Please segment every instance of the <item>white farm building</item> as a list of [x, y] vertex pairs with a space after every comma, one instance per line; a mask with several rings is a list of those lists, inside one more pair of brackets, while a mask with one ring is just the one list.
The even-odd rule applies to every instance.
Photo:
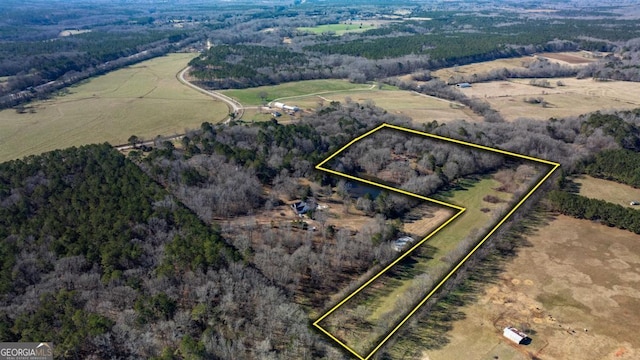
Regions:
[[275, 102], [271, 105], [275, 108], [277, 108], [294, 112], [296, 112], [300, 110], [299, 107], [295, 106], [286, 105], [286, 104], [279, 102]]
[[517, 344], [526, 344], [530, 343], [531, 339], [524, 333], [513, 327], [505, 327], [503, 331], [503, 336]]

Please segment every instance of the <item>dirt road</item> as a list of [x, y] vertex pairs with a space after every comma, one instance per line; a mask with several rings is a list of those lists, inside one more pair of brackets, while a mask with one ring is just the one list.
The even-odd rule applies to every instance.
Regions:
[[216, 99], [225, 102], [228, 106], [231, 114], [235, 114], [226, 119], [224, 123], [227, 123], [232, 120], [237, 120], [242, 118], [244, 111], [244, 107], [240, 103], [233, 99], [225, 95], [218, 92], [206, 90], [195, 85], [188, 81], [184, 77], [185, 73], [191, 68], [187, 67], [178, 73], [177, 77], [179, 81], [185, 85], [194, 89], [202, 93], [210, 96]]

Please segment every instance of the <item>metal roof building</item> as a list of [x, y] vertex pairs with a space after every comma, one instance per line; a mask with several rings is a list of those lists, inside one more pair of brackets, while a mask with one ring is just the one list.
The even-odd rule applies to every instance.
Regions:
[[503, 331], [503, 336], [507, 338], [517, 344], [526, 344], [531, 341], [530, 340], [526, 334], [513, 327], [505, 327]]

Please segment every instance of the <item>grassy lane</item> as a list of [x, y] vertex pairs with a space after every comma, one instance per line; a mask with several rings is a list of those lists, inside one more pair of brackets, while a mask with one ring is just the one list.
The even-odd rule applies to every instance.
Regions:
[[[459, 254], [459, 248], [464, 239], [471, 238], [474, 245], [480, 239], [481, 229], [491, 224], [492, 218], [498, 215], [512, 198], [512, 194], [495, 191], [500, 183], [491, 177], [486, 177], [479, 180], [466, 180], [456, 189], [439, 195], [439, 199], [466, 207], [467, 211], [454, 222], [442, 230], [416, 250], [415, 254], [405, 259], [375, 281], [331, 315], [324, 320], [322, 325], [330, 332], [337, 335], [348, 345], [362, 355], [366, 355], [381, 337], [400, 321], [413, 306], [413, 298], [422, 298], [433, 286], [434, 282], [466, 253]], [[495, 204], [483, 200], [488, 194], [500, 198], [503, 202]]]

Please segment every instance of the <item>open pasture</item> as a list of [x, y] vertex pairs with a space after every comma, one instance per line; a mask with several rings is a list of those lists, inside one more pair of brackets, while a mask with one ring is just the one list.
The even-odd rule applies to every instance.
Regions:
[[[509, 81], [498, 81], [474, 84], [471, 88], [461, 89], [467, 96], [480, 98], [490, 103], [493, 108], [500, 112], [505, 119], [512, 120], [522, 117], [544, 120], [554, 117], [576, 116], [582, 114], [599, 110], [604, 111], [618, 109], [630, 109], [640, 107], [640, 99], [637, 95], [638, 83], [618, 81], [597, 81], [590, 79], [557, 78], [549, 80], [551, 87], [546, 88], [530, 85], [530, 79], [516, 79]], [[525, 98], [541, 98], [548, 104], [531, 104], [524, 101]], [[557, 86], [558, 80], [565, 86]]]
[[235, 99], [245, 106], [256, 106], [276, 100], [288, 103], [288, 98], [297, 98], [303, 96], [310, 96], [316, 94], [320, 95], [340, 91], [346, 91], [371, 89], [372, 85], [351, 83], [346, 80], [325, 79], [321, 80], [311, 80], [283, 83], [278, 85], [254, 87], [255, 88], [227, 90], [219, 91], [222, 93]]
[[529, 63], [535, 60], [534, 57], [529, 56], [523, 57], [498, 59], [490, 61], [480, 62], [466, 65], [443, 68], [432, 72], [432, 76], [437, 77], [444, 81], [455, 75], [469, 75], [483, 73], [498, 69], [506, 68], [508, 69], [519, 68], [523, 68]]
[[[422, 360], [482, 359], [532, 359], [531, 354], [542, 359], [636, 359], [640, 354], [640, 341], [632, 330], [640, 320], [640, 254], [640, 237], [630, 232], [612, 228], [594, 222], [543, 213], [546, 223], [537, 227], [537, 231], [527, 237], [528, 246], [520, 248], [516, 257], [505, 265], [505, 270], [496, 281], [486, 285], [476, 301], [459, 309], [464, 313], [463, 320], [453, 322], [453, 329], [446, 334], [450, 342], [440, 349], [426, 351]], [[502, 328], [508, 325], [526, 329], [533, 342], [529, 345], [512, 345], [502, 335]]]
[[548, 53], [541, 53], [536, 55], [537, 57], [542, 58], [548, 59], [550, 61], [565, 65], [578, 66], [583, 66], [597, 60], [591, 52], [585, 51], [580, 51], [578, 52], [570, 52]]
[[305, 33], [311, 33], [317, 35], [327, 33], [332, 33], [336, 35], [342, 35], [346, 33], [363, 32], [375, 28], [375, 25], [371, 23], [364, 23], [364, 21], [355, 21], [351, 23], [329, 24], [324, 25], [320, 25], [313, 27], [301, 27], [296, 29], [299, 31]]
[[469, 109], [460, 104], [430, 96], [413, 92], [401, 90], [386, 90], [375, 90], [344, 92], [324, 95], [310, 96], [294, 100], [294, 104], [304, 109], [313, 109], [319, 106], [319, 104], [327, 104], [332, 101], [336, 101], [343, 102], [350, 101], [362, 103], [369, 101], [391, 113], [408, 116], [417, 124], [429, 122], [436, 120], [440, 122], [463, 119], [469, 121], [478, 121], [481, 119]]
[[223, 121], [228, 112], [226, 105], [181, 84], [176, 78], [176, 74], [193, 58], [194, 54], [170, 54], [99, 76], [67, 89], [65, 94], [43, 101], [37, 101], [27, 104], [24, 112], [20, 113], [14, 109], [0, 110], [0, 162], [56, 149], [92, 143], [108, 142], [115, 145], [125, 143], [132, 133], [144, 139], [150, 139], [158, 135], [169, 135], [181, 133], [186, 129], [199, 127], [203, 121], [216, 122]]
[[596, 178], [589, 176], [582, 176], [573, 180], [579, 187], [579, 194], [586, 197], [602, 200], [623, 206], [638, 209], [640, 212], [640, 206], [633, 206], [629, 204], [633, 201], [640, 202], [640, 190], [627, 185], [611, 181]]

